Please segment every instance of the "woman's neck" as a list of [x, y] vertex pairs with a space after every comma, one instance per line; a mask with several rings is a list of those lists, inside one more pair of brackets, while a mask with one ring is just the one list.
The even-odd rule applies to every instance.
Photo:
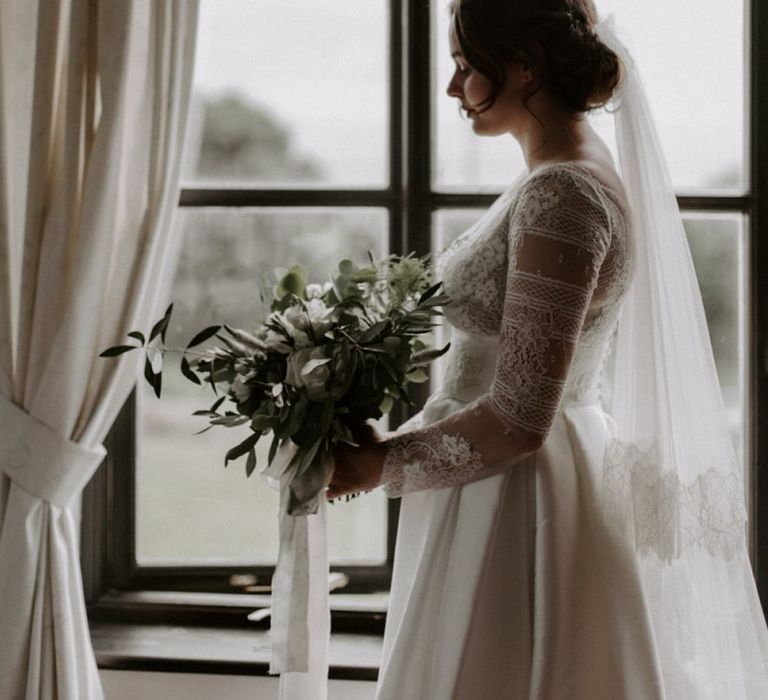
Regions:
[[544, 97], [537, 99], [538, 93], [527, 103], [530, 110], [528, 118], [518, 131], [513, 134], [521, 146], [528, 168], [532, 171], [547, 164], [569, 160], [577, 160], [583, 157], [585, 150], [593, 140], [594, 133], [586, 120], [582, 118], [576, 118]]

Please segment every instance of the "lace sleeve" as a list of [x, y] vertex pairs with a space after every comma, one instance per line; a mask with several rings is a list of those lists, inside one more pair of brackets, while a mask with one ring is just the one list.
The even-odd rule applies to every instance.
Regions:
[[558, 409], [574, 349], [596, 286], [599, 270], [606, 255], [610, 238], [609, 220], [604, 207], [580, 180], [561, 172], [546, 171], [529, 178], [518, 195], [510, 217], [508, 269], [500, 334], [500, 348], [491, 391], [465, 408], [429, 426], [398, 435], [388, 441], [381, 485], [391, 498], [412, 491], [456, 485], [486, 477], [510, 467], [540, 447], [548, 433]]

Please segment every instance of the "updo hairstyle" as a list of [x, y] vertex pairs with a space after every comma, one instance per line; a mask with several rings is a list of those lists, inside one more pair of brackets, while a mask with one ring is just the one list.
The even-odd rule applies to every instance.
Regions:
[[594, 31], [598, 15], [592, 0], [453, 0], [449, 7], [453, 29], [467, 62], [491, 82], [491, 92], [481, 105], [483, 110], [491, 107], [504, 87], [506, 75], [505, 62], [519, 61], [538, 71], [541, 83], [570, 113], [582, 113], [604, 106], [610, 99], [621, 79], [622, 69], [619, 57], [598, 39]]

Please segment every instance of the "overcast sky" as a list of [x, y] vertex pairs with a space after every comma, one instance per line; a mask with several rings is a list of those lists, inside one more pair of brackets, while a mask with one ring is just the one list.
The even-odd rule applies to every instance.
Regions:
[[[202, 0], [195, 81], [198, 88], [210, 94], [234, 89], [267, 108], [291, 130], [299, 150], [316, 157], [324, 166], [331, 184], [381, 185], [386, 169], [387, 89], [387, 2], [381, 0]], [[743, 167], [744, 71], [744, 16], [742, 0], [598, 0], [602, 14], [614, 13], [618, 25], [626, 30], [647, 85], [677, 186], [682, 189], [706, 186]], [[435, 0], [434, 52], [438, 63], [435, 94], [439, 185], [469, 188], [502, 187], [512, 181], [523, 165], [519, 150], [511, 137], [488, 139], [476, 137], [458, 115], [454, 100], [443, 95], [450, 70], [442, 0]]]

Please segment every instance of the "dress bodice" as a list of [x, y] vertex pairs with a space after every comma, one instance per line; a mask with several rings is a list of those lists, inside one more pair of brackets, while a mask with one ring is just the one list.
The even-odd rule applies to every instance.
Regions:
[[[510, 225], [514, 217], [535, 219], [538, 226], [545, 215], [556, 225], [562, 216], [560, 199], [550, 190], [532, 191], [526, 199], [527, 212], [516, 211], [517, 194], [527, 181], [523, 182], [503, 193], [486, 213], [469, 229], [455, 240], [438, 258], [438, 274], [452, 303], [445, 308], [445, 316], [454, 329], [443, 381], [439, 394], [464, 402], [472, 401], [489, 390], [493, 381], [497, 358], [503, 357], [514, 363], [520, 348], [500, 348], [499, 333], [503, 315], [510, 256], [524, 227]], [[630, 280], [628, 221], [619, 198], [583, 166], [559, 163], [549, 175], [577, 185], [605, 211], [605, 221], [594, 221], [595, 227], [606, 226], [609, 236], [608, 250], [598, 272], [596, 284], [574, 351], [563, 393], [562, 403], [592, 403], [599, 399], [601, 373], [623, 297]], [[550, 301], [556, 307], [557, 298]], [[565, 212], [569, 216], [578, 212]]]
[[406, 491], [460, 484], [496, 473], [525, 458], [542, 445], [561, 407], [599, 402], [601, 372], [631, 273], [628, 217], [620, 196], [579, 163], [560, 163], [536, 170], [504, 193], [475, 225], [457, 239], [440, 258], [439, 272], [451, 301], [445, 308], [445, 316], [455, 329], [443, 383], [426, 405], [420, 429], [407, 431], [389, 442], [384, 468], [385, 490], [392, 496]]

